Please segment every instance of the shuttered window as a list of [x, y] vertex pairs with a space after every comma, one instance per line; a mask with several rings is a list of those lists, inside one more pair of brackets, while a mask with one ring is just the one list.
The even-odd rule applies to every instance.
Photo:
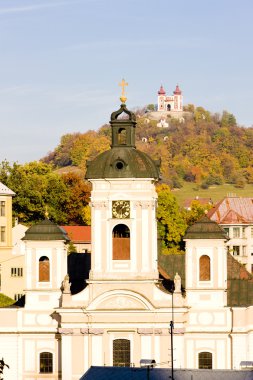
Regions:
[[205, 255], [204, 255], [200, 257], [199, 262], [199, 280], [202, 281], [210, 281], [210, 260], [209, 256]]
[[112, 233], [113, 247], [113, 260], [130, 260], [130, 232], [129, 228], [125, 225], [124, 224], [120, 224], [115, 226]]
[[199, 352], [198, 359], [199, 365], [199, 369], [212, 369], [212, 353], [208, 352], [201, 352], [200, 354]]
[[129, 367], [130, 365], [130, 340], [126, 339], [117, 339], [113, 341], [113, 366], [122, 367]]
[[43, 256], [39, 258], [39, 282], [49, 282], [50, 280], [50, 262], [48, 258], [49, 257]]

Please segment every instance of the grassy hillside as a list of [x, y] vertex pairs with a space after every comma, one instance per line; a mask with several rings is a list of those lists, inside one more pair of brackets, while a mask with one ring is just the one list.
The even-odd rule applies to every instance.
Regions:
[[203, 189], [199, 187], [194, 183], [184, 182], [183, 186], [182, 188], [173, 190], [173, 193], [177, 199], [180, 205], [183, 205], [185, 199], [189, 199], [189, 198], [193, 199], [197, 196], [201, 198], [211, 198], [214, 203], [215, 203], [223, 198], [228, 195], [232, 196], [233, 195], [243, 197], [253, 197], [253, 184], [246, 184], [244, 188], [237, 188], [232, 184], [215, 185], [211, 186], [207, 189]]

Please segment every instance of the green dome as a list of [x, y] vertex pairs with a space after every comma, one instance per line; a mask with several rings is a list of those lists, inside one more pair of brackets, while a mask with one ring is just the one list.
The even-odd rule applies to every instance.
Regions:
[[136, 119], [134, 113], [133, 113], [127, 109], [125, 104], [122, 104], [119, 110], [112, 113], [110, 122], [112, 130], [112, 140], [111, 149], [100, 154], [93, 160], [87, 162], [87, 166], [86, 179], [113, 178], [152, 178], [158, 181], [159, 177], [159, 173], [160, 161], [154, 161], [147, 154], [136, 149], [135, 144], [135, 133]]
[[45, 219], [45, 220], [37, 224], [32, 226], [26, 231], [25, 236], [21, 239], [26, 241], [28, 240], [47, 241], [58, 240], [62, 240], [69, 241], [69, 239], [66, 232], [60, 227], [59, 226], [48, 219]]
[[112, 149], [104, 152], [98, 156], [92, 161], [88, 162], [87, 166], [86, 179], [113, 178], [153, 178], [157, 180], [159, 179], [159, 170], [160, 162], [153, 161], [147, 154], [136, 149], [131, 147], [117, 148], [116, 147]]

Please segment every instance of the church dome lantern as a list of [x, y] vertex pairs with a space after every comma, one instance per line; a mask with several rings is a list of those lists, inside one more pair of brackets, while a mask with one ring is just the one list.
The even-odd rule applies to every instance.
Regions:
[[[87, 162], [87, 166], [86, 179], [113, 178], [153, 178], [157, 180], [159, 179], [159, 173], [160, 161], [155, 161], [145, 153], [136, 149], [135, 144], [135, 137], [136, 117], [134, 113], [128, 110], [125, 103], [126, 99], [124, 91], [123, 90], [121, 98], [122, 103], [119, 109], [111, 114], [111, 121], [110, 119], [112, 139], [111, 149], [100, 154], [93, 160]], [[123, 85], [127, 85], [123, 80]]]

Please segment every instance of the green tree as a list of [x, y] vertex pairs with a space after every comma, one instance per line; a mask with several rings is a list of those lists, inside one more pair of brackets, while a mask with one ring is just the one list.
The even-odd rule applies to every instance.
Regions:
[[146, 108], [146, 109], [148, 112], [152, 112], [156, 110], [155, 104], [148, 104]]
[[191, 203], [190, 208], [190, 210], [185, 210], [187, 209], [182, 210], [182, 213], [186, 224], [189, 226], [193, 224], [198, 220], [209, 210], [213, 207], [212, 203], [211, 202], [203, 205], [197, 200], [193, 200]]
[[0, 166], [0, 180], [17, 194], [13, 199], [13, 216], [18, 217], [21, 223], [30, 224], [44, 219], [46, 209], [48, 210], [50, 219], [59, 224], [85, 224], [85, 220], [83, 220], [83, 208], [88, 204], [90, 195], [90, 185], [86, 182], [78, 175], [74, 173], [69, 173], [62, 176], [53, 171], [52, 166], [43, 162], [33, 162], [22, 165], [15, 163], [11, 166], [7, 162], [3, 162]]
[[187, 226], [186, 222], [182, 214], [179, 206], [175, 197], [171, 192], [169, 187], [166, 185], [157, 186], [158, 196], [157, 218], [158, 224], [158, 228], [159, 234], [163, 242], [163, 251], [166, 253], [171, 253], [180, 252], [180, 243], [182, 242], [182, 238], [186, 230]]
[[225, 127], [226, 128], [231, 126], [236, 125], [236, 119], [234, 115], [230, 113], [226, 112], [228, 111], [223, 111], [223, 112], [221, 120], [221, 127]]

